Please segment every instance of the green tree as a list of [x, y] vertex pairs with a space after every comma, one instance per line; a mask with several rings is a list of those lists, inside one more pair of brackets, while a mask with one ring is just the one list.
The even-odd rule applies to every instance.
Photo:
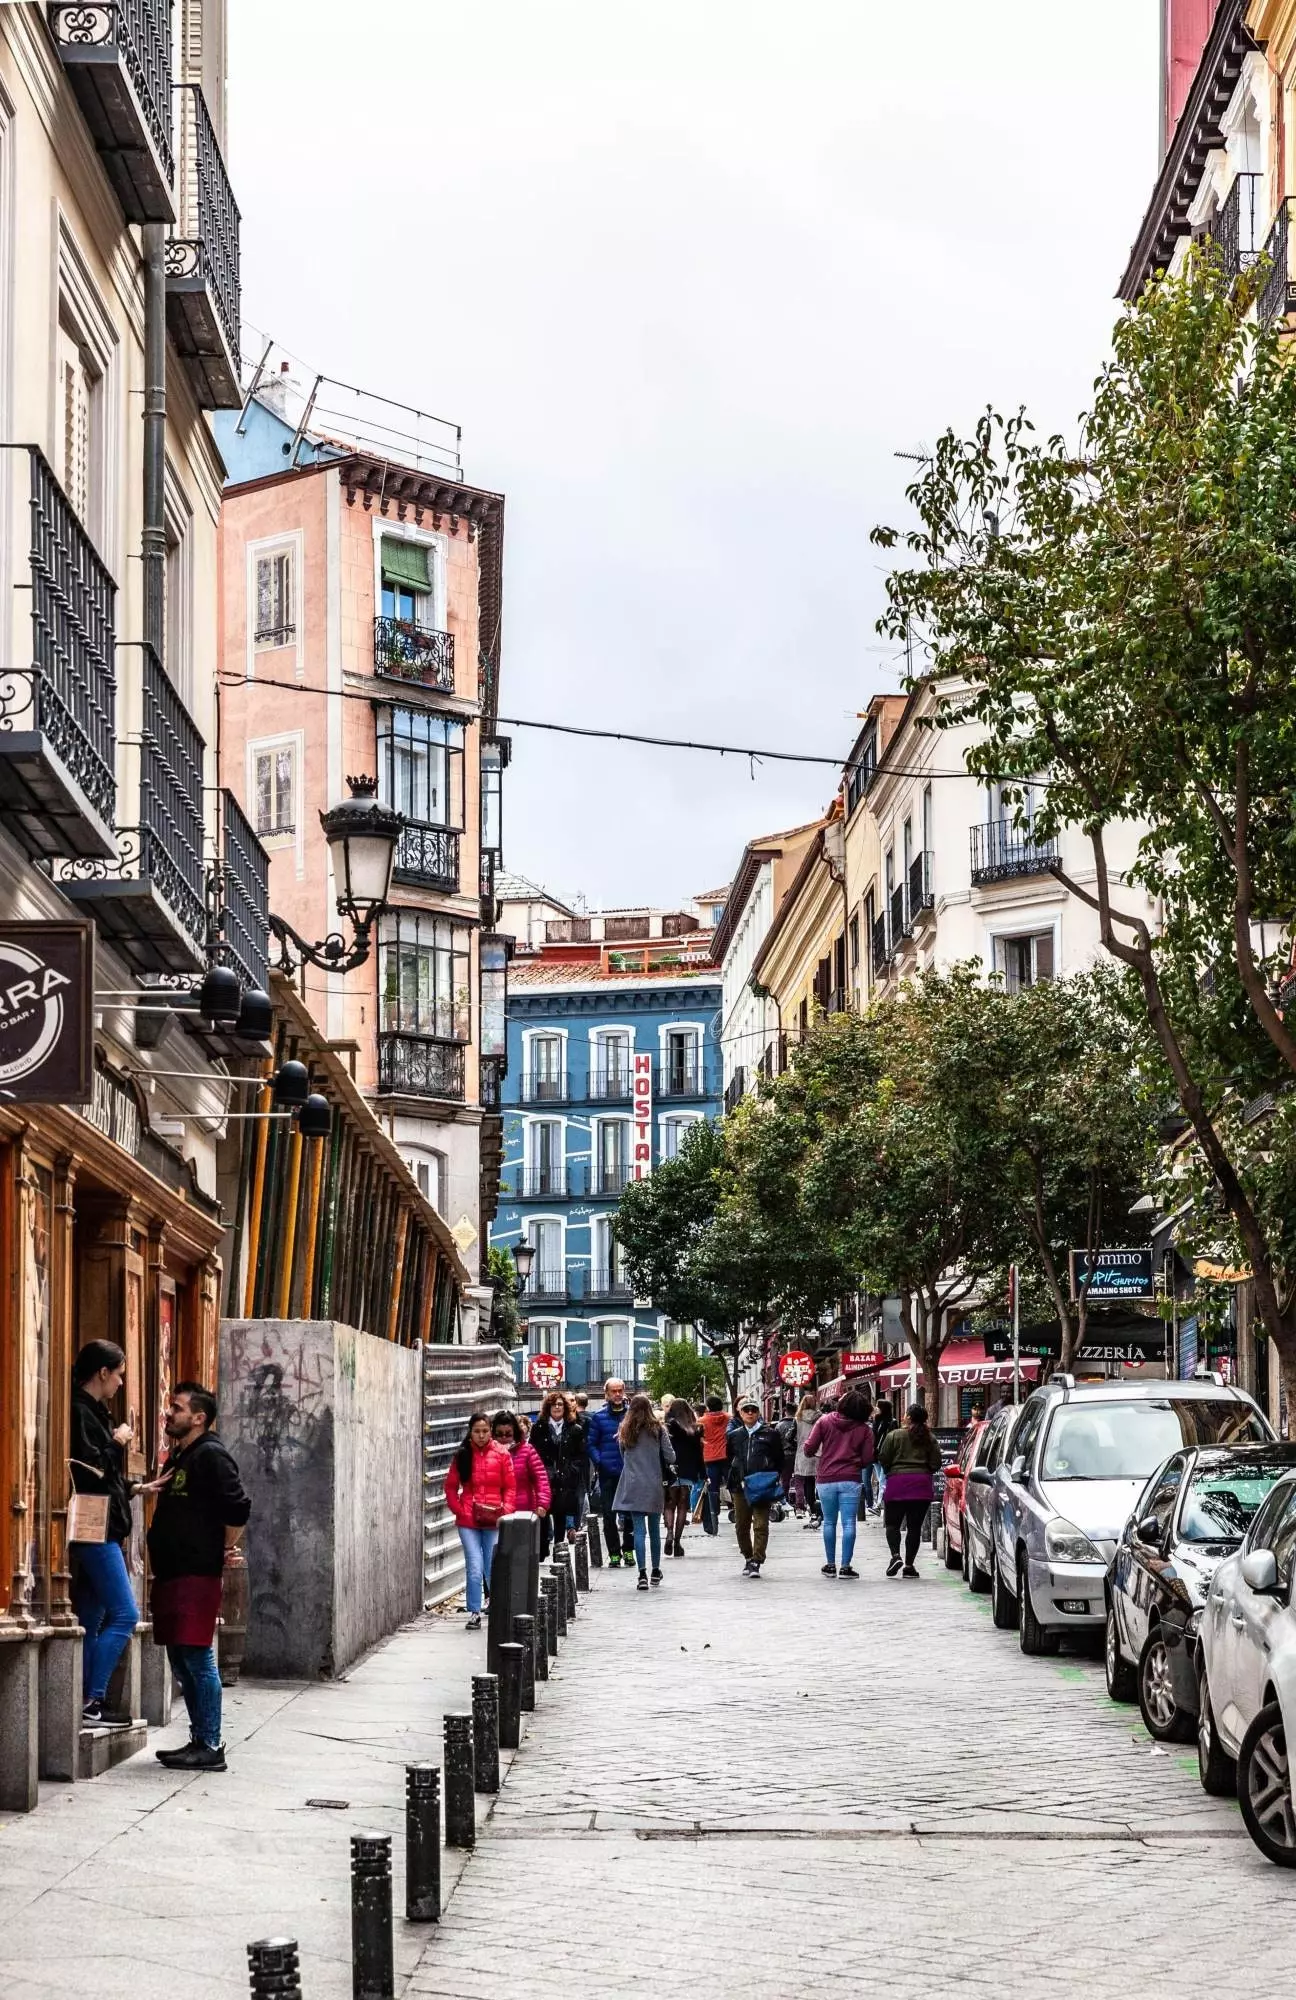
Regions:
[[490, 1337], [497, 1345], [511, 1349], [521, 1343], [522, 1331], [516, 1270], [511, 1255], [499, 1246], [488, 1249], [487, 1268], [487, 1282], [491, 1285], [493, 1294], [490, 1318]]
[[725, 1371], [716, 1354], [697, 1349], [689, 1339], [656, 1341], [649, 1350], [643, 1368], [644, 1387], [658, 1403], [667, 1395], [691, 1400], [725, 1388]]
[[[1254, 1282], [1258, 1314], [1279, 1351], [1289, 1404], [1296, 1408], [1296, 1272], [1276, 1191], [1292, 1177], [1273, 1150], [1289, 1139], [1286, 1112], [1248, 1125], [1249, 1105], [1289, 1086], [1296, 1067], [1296, 1038], [1276, 998], [1276, 975], [1288, 958], [1296, 884], [1296, 817], [1291, 776], [1296, 730], [1296, 370], [1285, 364], [1276, 332], [1247, 318], [1263, 269], [1234, 282], [1213, 255], [1192, 256], [1180, 277], [1155, 281], [1122, 320], [1076, 442], [1037, 439], [1024, 415], [987, 412], [968, 440], [948, 432], [910, 491], [921, 525], [902, 541], [917, 562], [892, 574], [884, 629], [924, 641], [934, 669], [956, 694], [941, 719], [982, 725], [971, 768], [1009, 783], [1042, 781], [1033, 823], [1041, 835], [1079, 824], [1092, 850], [1092, 882], [1061, 877], [1097, 913], [1105, 949], [1130, 972], [1193, 1135], [1179, 1167], [1213, 1184]], [[1133, 822], [1144, 829], [1131, 879], [1160, 899], [1158, 928], [1129, 906], [1110, 856], [1112, 828]], [[893, 548], [903, 538], [882, 528], [874, 539]]]

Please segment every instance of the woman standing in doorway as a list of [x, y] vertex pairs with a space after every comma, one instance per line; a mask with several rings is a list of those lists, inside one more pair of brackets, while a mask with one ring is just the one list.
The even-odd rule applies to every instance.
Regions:
[[458, 1527], [466, 1565], [466, 1630], [480, 1629], [484, 1585], [488, 1580], [501, 1517], [515, 1509], [516, 1483], [510, 1451], [492, 1439], [490, 1418], [485, 1412], [473, 1412], [464, 1437], [451, 1462], [445, 1481], [445, 1497]]
[[683, 1557], [683, 1532], [690, 1515], [695, 1489], [706, 1479], [702, 1436], [695, 1413], [685, 1397], [672, 1402], [666, 1421], [666, 1431], [676, 1468], [676, 1480], [666, 1491], [666, 1555]]
[[83, 1650], [83, 1726], [100, 1728], [126, 1725], [103, 1715], [109, 1680], [138, 1623], [138, 1608], [123, 1550], [131, 1531], [131, 1488], [125, 1475], [125, 1451], [134, 1434], [129, 1423], [113, 1426], [108, 1407], [121, 1388], [125, 1375], [125, 1353], [120, 1346], [105, 1340], [91, 1340], [80, 1349], [73, 1368], [73, 1391], [70, 1416], [70, 1472], [75, 1492], [108, 1500], [105, 1540], [71, 1543], [74, 1607], [85, 1634]]
[[[654, 1413], [650, 1397], [641, 1393], [634, 1395], [617, 1434], [623, 1463], [612, 1507], [614, 1512], [630, 1516], [638, 1577], [638, 1589], [644, 1591], [661, 1583], [661, 1518], [665, 1505], [665, 1488], [676, 1481], [676, 1464], [664, 1426]], [[652, 1566], [650, 1576], [646, 1559], [650, 1553]]]

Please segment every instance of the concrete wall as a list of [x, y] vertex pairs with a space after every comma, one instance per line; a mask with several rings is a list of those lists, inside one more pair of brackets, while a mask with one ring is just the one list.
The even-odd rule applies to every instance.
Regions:
[[226, 1320], [221, 1326], [221, 1434], [238, 1463], [254, 1507], [246, 1535], [250, 1591], [246, 1671], [268, 1677], [310, 1677], [340, 1673], [359, 1653], [416, 1613], [421, 1605], [420, 1355], [331, 1321]]

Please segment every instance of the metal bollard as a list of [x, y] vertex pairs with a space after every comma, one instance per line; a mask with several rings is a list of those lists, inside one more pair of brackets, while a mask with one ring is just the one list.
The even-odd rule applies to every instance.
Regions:
[[499, 1684], [496, 1674], [473, 1676], [472, 1687], [472, 1705], [475, 1790], [487, 1794], [499, 1793], [500, 1785], [499, 1747], [500, 1743]]
[[590, 1554], [588, 1537], [584, 1527], [578, 1533], [574, 1546], [575, 1552], [575, 1579], [578, 1591], [586, 1592], [590, 1591]]
[[549, 1574], [553, 1584], [553, 1594], [556, 1612], [558, 1632], [560, 1638], [566, 1638], [568, 1629], [567, 1610], [567, 1594], [565, 1574], [561, 1565], [555, 1561], [550, 1565]]
[[524, 1713], [534, 1712], [536, 1706], [537, 1652], [537, 1622], [534, 1617], [524, 1614], [519, 1614], [514, 1617], [513, 1628], [514, 1640], [523, 1647], [521, 1698], [521, 1708]]
[[353, 2000], [394, 2000], [392, 1913], [391, 1836], [371, 1833], [351, 1836]]
[[575, 1619], [578, 1612], [577, 1591], [572, 1553], [569, 1545], [562, 1549], [557, 1558], [562, 1568], [566, 1593], [566, 1609], [569, 1622]]
[[557, 1657], [558, 1650], [556, 1584], [550, 1575], [541, 1578], [539, 1613], [540, 1623], [543, 1629], [545, 1650], [549, 1658]]
[[475, 1844], [474, 1760], [473, 1749], [473, 1718], [470, 1713], [444, 1715], [445, 1839], [447, 1847], [473, 1848]]
[[521, 1644], [514, 1642], [501, 1645], [500, 1654], [498, 1701], [498, 1744], [501, 1749], [516, 1750], [520, 1745], [523, 1668], [524, 1648]]
[[588, 1516], [585, 1524], [587, 1533], [589, 1556], [592, 1566], [597, 1569], [603, 1566], [603, 1554], [599, 1518], [592, 1510]]
[[439, 1923], [441, 1915], [440, 1827], [440, 1770], [433, 1764], [406, 1765], [406, 1921]]
[[300, 1983], [297, 1941], [285, 1938], [268, 1938], [247, 1946], [252, 2000], [301, 2000], [302, 1987]]

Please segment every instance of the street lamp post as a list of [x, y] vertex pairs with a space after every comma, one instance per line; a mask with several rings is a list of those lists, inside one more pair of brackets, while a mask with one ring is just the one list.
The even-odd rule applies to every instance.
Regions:
[[525, 1292], [527, 1281], [532, 1270], [535, 1254], [535, 1246], [522, 1239], [513, 1249], [512, 1255], [517, 1276], [519, 1292]]
[[299, 960], [329, 971], [346, 973], [365, 963], [370, 954], [373, 923], [387, 905], [396, 849], [404, 823], [401, 814], [377, 801], [377, 780], [360, 776], [347, 779], [351, 797], [320, 814], [320, 823], [330, 852], [337, 891], [337, 911], [355, 927], [350, 946], [340, 932], [333, 932], [315, 943], [308, 943], [286, 920], [272, 912], [268, 922], [281, 947], [279, 969], [290, 975], [297, 970], [289, 946], [295, 949]]

